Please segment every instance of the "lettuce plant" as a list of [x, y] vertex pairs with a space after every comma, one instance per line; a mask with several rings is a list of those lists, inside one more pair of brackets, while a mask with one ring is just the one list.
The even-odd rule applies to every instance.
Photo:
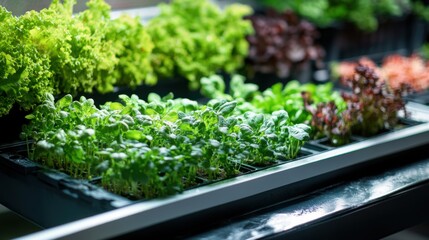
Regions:
[[372, 136], [384, 130], [394, 128], [398, 121], [398, 112], [402, 110], [406, 113], [405, 108], [405, 103], [402, 96], [408, 92], [407, 86], [403, 85], [399, 88], [393, 89], [388, 87], [385, 81], [381, 80], [374, 70], [367, 66], [360, 65], [356, 67], [354, 76], [348, 79], [344, 79], [344, 83], [351, 88], [351, 92], [346, 92], [342, 93], [342, 97], [347, 104], [345, 111], [338, 111], [336, 106], [333, 102], [319, 103], [316, 107], [310, 106], [312, 94], [307, 93], [303, 93], [303, 97], [306, 108], [312, 115], [311, 125], [317, 130], [320, 135], [327, 136], [333, 145], [341, 145], [350, 141], [351, 134], [355, 134], [363, 136]]
[[101, 69], [95, 73], [96, 83], [96, 87], [99, 92], [107, 92], [112, 91], [115, 85], [135, 87], [144, 83], [149, 84], [155, 84], [157, 80], [152, 68], [150, 61], [150, 57], [153, 48], [153, 44], [149, 35], [138, 17], [133, 18], [127, 15], [121, 15], [119, 18], [111, 20], [110, 15], [110, 6], [102, 0], [92, 0], [87, 3], [89, 9], [78, 14], [77, 18], [91, 29], [91, 34], [95, 36], [102, 41], [103, 46], [105, 47], [104, 51], [109, 51], [113, 56], [102, 59], [107, 65], [111, 62], [115, 65], [110, 69]]
[[248, 6], [235, 4], [228, 6], [223, 10], [207, 0], [173, 0], [170, 4], [160, 4], [161, 11], [160, 15], [151, 20], [148, 25], [148, 31], [155, 46], [153, 50], [152, 59], [153, 67], [159, 75], [166, 77], [171, 77], [177, 74], [189, 80], [192, 88], [198, 87], [200, 78], [220, 71], [233, 72], [242, 66], [247, 55], [248, 51], [248, 46], [245, 36], [252, 32], [252, 27], [249, 21], [241, 19], [246, 15], [250, 14], [251, 10]]
[[252, 73], [262, 72], [275, 74], [279, 77], [286, 78], [293, 74], [303, 71], [303, 67], [311, 61], [321, 61], [324, 54], [323, 49], [314, 42], [318, 34], [315, 27], [310, 23], [301, 19], [291, 11], [280, 12], [272, 11], [267, 11], [262, 14], [260, 13], [247, 17], [252, 23], [255, 30], [253, 34], [248, 36], [247, 39], [249, 42], [249, 54], [246, 60], [246, 64]]
[[51, 79], [53, 75], [51, 70], [50, 59], [38, 51], [36, 47], [26, 40], [29, 34], [27, 30], [19, 27], [19, 19], [13, 15], [4, 8], [0, 6], [0, 39], [0, 116], [7, 114], [15, 103], [25, 110], [29, 110], [37, 103], [43, 101], [45, 93], [52, 93], [54, 90], [54, 85]]
[[15, 17], [3, 7], [0, 8], [0, 19], [2, 23], [0, 27], [0, 81], [0, 116], [8, 113], [11, 108], [15, 103], [24, 110], [29, 110], [42, 101], [46, 93], [57, 95], [66, 93], [75, 94], [79, 92], [91, 92], [95, 89], [101, 92], [112, 91], [115, 85], [126, 85], [131, 87], [144, 83], [152, 84], [157, 81], [149, 60], [153, 45], [148, 34], [138, 19], [124, 16], [114, 20], [110, 20], [110, 7], [102, 0], [92, 0], [88, 2], [88, 9], [72, 16], [75, 0], [54, 0], [49, 7], [38, 12], [30, 11], [19, 17]]
[[30, 11], [20, 17], [18, 27], [28, 32], [28, 42], [36, 47], [39, 52], [49, 58], [51, 64], [50, 68], [54, 76], [55, 95], [63, 92], [75, 94], [79, 91], [90, 92], [98, 84], [93, 79], [97, 72], [102, 71], [111, 71], [117, 63], [112, 45], [103, 41], [101, 34], [97, 35], [92, 32], [90, 25], [80, 21], [78, 17], [72, 17], [74, 0], [67, 0], [62, 3], [57, 0], [52, 2], [49, 8], [41, 10], [40, 12]]
[[388, 88], [387, 84], [377, 75], [373, 69], [365, 66], [358, 66], [356, 69], [356, 73], [353, 78], [346, 82], [348, 87], [352, 88], [352, 93], [343, 93], [343, 98], [350, 103], [354, 103], [353, 106], [359, 106], [356, 108], [357, 114], [357, 123], [353, 127], [353, 132], [365, 136], [370, 136], [375, 134], [384, 129], [392, 129], [398, 121], [398, 111], [402, 110], [405, 111], [405, 102], [403, 99], [403, 95], [409, 92], [409, 87], [405, 85], [394, 89]]
[[402, 56], [397, 54], [393, 54], [385, 57], [380, 67], [375, 62], [368, 58], [363, 57], [356, 62], [342, 62], [334, 66], [333, 69], [339, 79], [346, 82], [354, 76], [355, 69], [358, 65], [362, 65], [370, 67], [385, 81], [389, 88], [397, 89], [401, 89], [404, 84], [408, 85], [412, 91], [417, 92], [424, 91], [429, 88], [429, 69], [428, 62], [418, 55], [411, 55], [410, 57]]

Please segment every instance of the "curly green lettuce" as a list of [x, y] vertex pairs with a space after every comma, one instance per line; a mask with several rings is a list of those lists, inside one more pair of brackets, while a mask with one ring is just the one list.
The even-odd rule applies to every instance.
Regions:
[[124, 85], [133, 87], [143, 83], [152, 84], [156, 83], [156, 77], [153, 72], [150, 57], [153, 47], [151, 39], [139, 19], [124, 16], [111, 21], [110, 14], [110, 6], [102, 0], [91, 0], [87, 3], [88, 9], [73, 16], [73, 8], [76, 0], [53, 0], [52, 4], [47, 8], [40, 11], [30, 11], [19, 17], [14, 16], [4, 8], [0, 7], [0, 116], [8, 113], [15, 103], [26, 111], [31, 109], [38, 104], [46, 93], [57, 95], [67, 93], [75, 95], [78, 93], [91, 92], [95, 89], [102, 93], [113, 91], [115, 85]]
[[4, 8], [0, 6], [0, 42], [0, 116], [6, 115], [15, 103], [25, 110], [29, 110], [42, 101], [46, 93], [53, 92], [52, 78], [53, 74], [50, 67], [50, 59], [44, 55], [39, 53], [35, 46], [26, 41], [29, 33], [19, 25], [19, 20]]
[[149, 84], [155, 84], [157, 80], [154, 75], [152, 67], [150, 63], [150, 57], [153, 47], [152, 41], [145, 28], [138, 18], [133, 18], [127, 15], [123, 15], [116, 19], [112, 20], [110, 16], [111, 7], [103, 0], [91, 0], [87, 3], [88, 9], [76, 15], [76, 19], [84, 25], [89, 27], [91, 34], [98, 42], [92, 42], [100, 47], [100, 52], [95, 52], [99, 54], [105, 54], [104, 56], [100, 55], [95, 59], [100, 60], [96, 64], [97, 68], [95, 69], [93, 77], [96, 83], [95, 87], [98, 91], [103, 93], [112, 91], [116, 85], [134, 87], [144, 83]]
[[[56, 94], [63, 93], [92, 92], [93, 88], [100, 82], [93, 78], [101, 71], [112, 71], [117, 63], [117, 60], [111, 44], [103, 40], [103, 33], [98, 32], [93, 32], [89, 25], [72, 15], [73, 10], [74, 0], [66, 0], [62, 3], [58, 0], [54, 0], [49, 8], [41, 10], [40, 12], [30, 11], [19, 18], [20, 26], [24, 29], [28, 29], [29, 35], [29, 40], [39, 51], [47, 56], [51, 61], [51, 68], [54, 73]], [[91, 8], [85, 12], [92, 12]]]
[[250, 21], [243, 20], [243, 16], [250, 14], [251, 10], [248, 6], [233, 4], [222, 11], [215, 5], [206, 0], [174, 0], [169, 4], [160, 4], [161, 12], [159, 16], [151, 20], [148, 25], [148, 31], [155, 45], [152, 56], [152, 63], [155, 70], [159, 75], [166, 77], [170, 77], [177, 74], [189, 80], [191, 88], [195, 88], [199, 86], [199, 79], [204, 76], [208, 76], [218, 71], [233, 72], [242, 66], [248, 51], [248, 44], [245, 37], [253, 31]]
[[111, 41], [116, 52], [116, 56], [119, 60], [113, 75], [113, 77], [117, 79], [117, 85], [135, 87], [144, 83], [151, 85], [156, 84], [157, 78], [151, 65], [150, 58], [154, 45], [149, 35], [141, 23], [139, 18], [133, 18], [127, 15], [123, 15], [118, 18], [110, 22], [106, 35], [106, 38]]

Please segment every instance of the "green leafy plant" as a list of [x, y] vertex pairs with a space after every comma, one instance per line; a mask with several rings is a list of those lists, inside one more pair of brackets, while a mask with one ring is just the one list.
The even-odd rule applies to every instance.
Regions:
[[138, 19], [124, 16], [114, 20], [110, 20], [110, 7], [102, 0], [92, 0], [88, 2], [88, 9], [73, 16], [73, 10], [74, 0], [54, 0], [49, 7], [38, 12], [30, 11], [19, 17], [15, 17], [2, 6], [0, 12], [2, 23], [0, 27], [0, 70], [0, 96], [2, 100], [0, 104], [0, 116], [8, 113], [15, 102], [23, 109], [28, 110], [41, 102], [46, 92], [58, 95], [66, 93], [75, 94], [79, 92], [92, 92], [94, 88], [101, 92], [112, 91], [115, 85], [125, 85], [133, 87], [144, 82], [152, 84], [157, 81], [150, 63], [150, 55], [153, 45], [148, 34]]
[[19, 28], [19, 19], [13, 15], [4, 8], [0, 6], [0, 39], [0, 116], [7, 114], [15, 103], [27, 111], [32, 108], [34, 104], [43, 100], [45, 93], [49, 93], [54, 91], [53, 81], [51, 81], [53, 73], [50, 69], [50, 59], [39, 53], [34, 45], [24, 39], [28, 38], [28, 31]]
[[93, 79], [98, 71], [111, 71], [117, 63], [113, 49], [111, 44], [106, 44], [101, 33], [94, 34], [89, 26], [72, 15], [74, 1], [68, 0], [63, 3], [57, 0], [52, 2], [49, 8], [41, 10], [40, 12], [30, 11], [21, 16], [19, 19], [18, 27], [28, 32], [28, 36], [27, 40], [36, 47], [39, 52], [49, 58], [51, 64], [50, 69], [54, 75], [55, 95], [63, 92], [76, 94], [79, 91], [90, 92], [97, 85], [97, 81]]
[[279, 159], [292, 159], [296, 157], [301, 147], [309, 138], [309, 127], [304, 124], [293, 124], [285, 110], [276, 111], [271, 114], [262, 114], [249, 111], [242, 113], [236, 111], [237, 102], [224, 99], [214, 100], [205, 106], [187, 99], [173, 99], [172, 93], [162, 98], [153, 93], [148, 96], [147, 102], [134, 95], [130, 97], [121, 94], [121, 102], [109, 102], [97, 108], [92, 100], [83, 97], [78, 101], [72, 101], [72, 96], [68, 95], [57, 101], [50, 94], [27, 118], [31, 120], [30, 125], [26, 126], [22, 134], [23, 138], [35, 140], [29, 148], [29, 155], [32, 159], [50, 167], [62, 170], [78, 178], [90, 178], [101, 174], [103, 186], [116, 193], [138, 198], [142, 197], [149, 198], [177, 193], [197, 182], [199, 177], [211, 181], [238, 175], [242, 163], [265, 166]]
[[297, 81], [291, 81], [284, 86], [278, 83], [269, 88], [263, 92], [253, 100], [253, 104], [267, 113], [280, 109], [286, 110], [291, 116], [292, 121], [298, 123], [308, 123], [310, 119], [310, 115], [305, 109], [301, 94], [303, 92], [309, 92], [314, 96], [313, 103], [316, 104], [323, 102], [333, 101], [337, 105], [339, 110], [341, 111], [345, 109], [345, 104], [339, 93], [333, 90], [333, 84], [329, 83], [318, 85], [309, 83], [305, 84], [302, 84]]
[[429, 21], [429, 5], [428, 7], [427, 1], [414, 0], [413, 2], [412, 9], [413, 7], [413, 12], [422, 19], [426, 21]]
[[378, 25], [378, 18], [381, 16], [399, 16], [410, 11], [413, 5], [410, 0], [384, 0], [380, 1], [364, 0], [360, 0], [356, 1], [352, 0], [316, 0], [311, 2], [300, 0], [285, 1], [269, 0], [260, 0], [264, 5], [272, 7], [279, 10], [291, 9], [301, 16], [320, 26], [326, 26], [336, 21], [347, 21], [352, 23], [362, 30], [373, 31], [377, 29]]
[[248, 51], [248, 46], [245, 36], [252, 32], [252, 27], [249, 21], [241, 19], [246, 15], [250, 14], [251, 10], [248, 6], [235, 4], [229, 6], [225, 9], [221, 10], [215, 5], [206, 0], [173, 0], [170, 4], [160, 4], [161, 11], [160, 15], [151, 20], [148, 25], [148, 31], [155, 45], [152, 56], [152, 63], [154, 68], [160, 76], [170, 77], [176, 74], [184, 77], [190, 81], [190, 85], [193, 89], [199, 86], [199, 78], [210, 75], [220, 71], [233, 72], [243, 65], [244, 59], [247, 55]]
[[110, 16], [110, 6], [102, 0], [92, 0], [88, 2], [88, 10], [78, 14], [77, 18], [91, 29], [91, 33], [101, 40], [104, 48], [103, 51], [107, 51], [114, 55], [107, 58], [102, 58], [105, 67], [109, 64], [114, 63], [113, 68], [102, 69], [95, 74], [96, 82], [96, 87], [99, 92], [108, 92], [113, 90], [113, 86], [117, 85], [135, 87], [144, 83], [149, 84], [154, 84], [158, 81], [154, 73], [150, 61], [150, 56], [154, 47], [150, 37], [145, 28], [138, 17], [131, 17], [127, 15], [122, 15], [117, 18], [112, 20]]
[[297, 81], [290, 81], [284, 86], [280, 83], [275, 84], [261, 93], [257, 85], [250, 83], [245, 83], [245, 78], [239, 75], [234, 75], [231, 79], [228, 93], [224, 92], [226, 88], [224, 80], [218, 74], [213, 76], [202, 78], [201, 83], [201, 93], [205, 96], [214, 99], [224, 99], [238, 101], [237, 111], [241, 112], [252, 111], [260, 113], [269, 114], [279, 110], [283, 110], [289, 113], [290, 118], [293, 123], [309, 123], [311, 116], [305, 109], [301, 94], [301, 92], [309, 92], [313, 97], [314, 104], [322, 102], [334, 101], [340, 111], [344, 110], [346, 105], [342, 98], [340, 93], [333, 90], [333, 83], [317, 85], [309, 83], [307, 84], [302, 84]]

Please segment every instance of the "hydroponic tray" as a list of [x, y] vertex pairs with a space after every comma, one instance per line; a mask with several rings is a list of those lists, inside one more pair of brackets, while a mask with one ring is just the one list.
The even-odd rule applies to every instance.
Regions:
[[56, 171], [45, 169], [21, 156], [23, 146], [9, 146], [0, 150], [0, 203], [38, 224], [44, 227], [50, 227], [83, 218], [85, 219], [54, 228], [45, 238], [103, 238], [112, 237], [137, 230], [147, 229], [149, 234], [161, 226], [191, 222], [195, 224], [243, 212], [293, 197], [321, 181], [335, 178], [351, 170], [357, 171], [365, 165], [383, 157], [429, 144], [429, 107], [410, 102], [407, 107], [412, 117], [403, 123], [412, 122], [403, 128], [381, 134], [367, 139], [355, 138], [355, 142], [342, 147], [333, 148], [318, 141], [313, 141], [306, 145], [298, 159], [287, 162], [280, 162], [272, 167], [251, 169], [246, 173], [237, 177], [199, 186], [173, 196], [158, 199], [133, 201], [107, 192], [97, 187], [96, 180], [92, 182], [76, 180]]

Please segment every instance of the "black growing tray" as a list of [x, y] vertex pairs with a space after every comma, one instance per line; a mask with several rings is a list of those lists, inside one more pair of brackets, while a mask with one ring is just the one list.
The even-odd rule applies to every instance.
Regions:
[[245, 172], [237, 177], [210, 183], [202, 181], [202, 184], [170, 197], [147, 200], [134, 201], [105, 191], [96, 185], [96, 181], [87, 181], [77, 180], [59, 172], [43, 168], [25, 158], [25, 145], [7, 146], [0, 150], [0, 185], [2, 189], [0, 196], [0, 203], [43, 227], [51, 227], [78, 220], [49, 230], [54, 238], [68, 237], [75, 238], [107, 238], [142, 229], [151, 229], [178, 222], [185, 222], [193, 224], [210, 219], [222, 218], [294, 197], [313, 187], [317, 187], [320, 182], [336, 178], [342, 174], [360, 170], [366, 165], [382, 157], [429, 144], [429, 122], [414, 122], [429, 120], [429, 108], [415, 103], [408, 106], [412, 118], [403, 123], [407, 125], [401, 129], [386, 132], [374, 137], [368, 138], [355, 137], [354, 142], [343, 147], [334, 147], [324, 144], [323, 140], [313, 141], [305, 145], [299, 157], [293, 161], [277, 161], [274, 165], [265, 167], [244, 166]]
[[46, 169], [24, 157], [18, 149], [22, 148], [26, 145], [20, 144], [14, 146], [4, 147], [0, 152], [0, 189], [0, 200], [3, 205], [23, 216], [38, 225], [44, 227], [50, 227], [76, 220], [130, 204], [132, 201], [110, 193], [99, 188], [87, 181], [77, 180], [63, 173], [53, 170]]
[[[68, 175], [57, 170], [46, 168], [28, 159], [26, 152], [27, 144], [24, 142], [20, 142], [0, 147], [0, 188], [9, 190], [0, 192], [0, 203], [23, 216], [41, 227], [48, 228], [97, 214], [129, 205], [137, 201], [108, 192], [99, 186], [100, 178], [89, 180], [76, 179]], [[247, 164], [242, 164], [239, 170], [239, 175], [249, 174], [282, 164], [288, 161], [282, 160], [276, 160], [266, 166], [255, 166]], [[304, 158], [329, 148], [324, 147], [307, 145], [311, 148], [302, 148], [296, 159]], [[203, 178], [199, 178], [196, 186], [189, 187], [188, 189], [196, 188], [211, 184], [219, 181], [209, 181]], [[30, 202], [27, 200], [31, 198]]]

